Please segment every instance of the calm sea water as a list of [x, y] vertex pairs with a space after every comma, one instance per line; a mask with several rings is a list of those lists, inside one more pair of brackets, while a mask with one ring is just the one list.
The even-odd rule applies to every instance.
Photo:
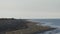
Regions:
[[60, 19], [31, 19], [31, 21], [37, 22], [42, 24], [44, 26], [48, 26], [58, 28], [56, 29], [51, 31], [47, 31], [43, 33], [36, 33], [39, 34], [60, 34]]

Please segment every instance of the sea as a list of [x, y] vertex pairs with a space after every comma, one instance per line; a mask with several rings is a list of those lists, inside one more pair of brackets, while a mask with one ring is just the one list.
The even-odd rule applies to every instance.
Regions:
[[48, 26], [53, 28], [57, 28], [54, 30], [46, 31], [42, 33], [35, 33], [38, 34], [60, 34], [60, 19], [30, 19], [30, 21], [37, 22], [39, 24], [37, 25]]

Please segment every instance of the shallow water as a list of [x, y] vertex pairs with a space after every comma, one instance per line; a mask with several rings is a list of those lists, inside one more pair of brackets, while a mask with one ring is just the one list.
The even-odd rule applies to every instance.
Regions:
[[35, 33], [38, 34], [60, 34], [60, 19], [31, 19], [31, 21], [39, 22], [40, 23], [44, 26], [49, 26], [54, 28], [58, 28], [57, 29], [49, 31], [47, 31], [43, 33]]

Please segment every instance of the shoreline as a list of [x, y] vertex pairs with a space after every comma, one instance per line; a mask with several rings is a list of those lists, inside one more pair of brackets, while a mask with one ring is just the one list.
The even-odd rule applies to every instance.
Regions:
[[33, 34], [42, 33], [43, 33], [47, 31], [55, 30], [57, 28], [51, 28], [47, 30], [38, 31], [33, 33]]
[[12, 33], [16, 34], [20, 34], [18, 33], [22, 34], [20, 33], [25, 34], [33, 34], [40, 33], [52, 30], [57, 29], [55, 28], [54, 28], [43, 26], [34, 25], [30, 28], [19, 30], [8, 32], [7, 33], [7, 34], [11, 33], [12, 34]]
[[[40, 24], [40, 25], [37, 25], [38, 23], [37, 22], [32, 22], [32, 21], [25, 21], [25, 20], [22, 20], [22, 22], [24, 22], [25, 24], [22, 24], [28, 26], [28, 28], [24, 28], [24, 29], [19, 29], [20, 27], [19, 26], [17, 30], [11, 30], [11, 31], [8, 30], [8, 31], [2, 32], [2, 33], [5, 33], [5, 34], [34, 34], [34, 33], [38, 33], [38, 32], [45, 32], [45, 31], [53, 30], [57, 28], [52, 28], [48, 26], [43, 26]], [[20, 21], [19, 19], [18, 21]], [[4, 19], [3, 19], [4, 20]], [[8, 19], [7, 20], [8, 20]], [[18, 22], [19, 23], [19, 22]], [[26, 23], [25, 22], [26, 22]], [[15, 29], [15, 28], [14, 28]]]

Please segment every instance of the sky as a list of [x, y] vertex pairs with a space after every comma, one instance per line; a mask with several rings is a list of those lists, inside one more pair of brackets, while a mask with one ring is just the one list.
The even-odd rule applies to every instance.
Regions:
[[0, 18], [29, 18], [27, 19], [34, 18], [39, 18], [37, 19], [42, 18], [60, 18], [60, 0], [0, 0]]

